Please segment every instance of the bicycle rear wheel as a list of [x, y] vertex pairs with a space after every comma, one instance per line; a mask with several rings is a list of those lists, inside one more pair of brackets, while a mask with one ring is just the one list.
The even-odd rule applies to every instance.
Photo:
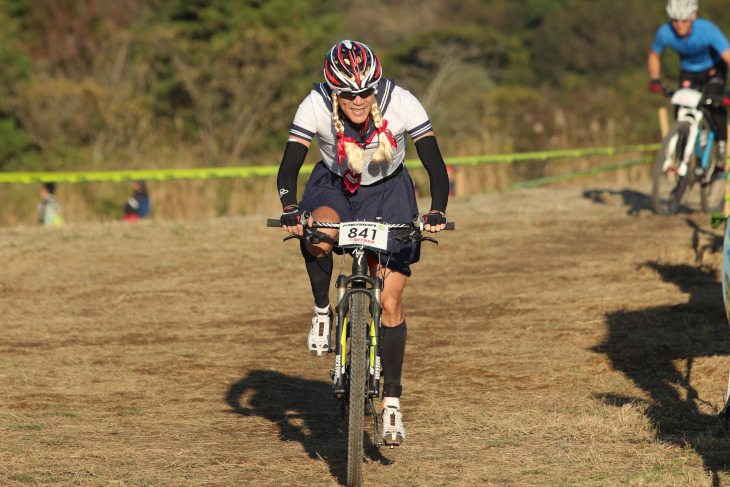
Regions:
[[706, 172], [700, 180], [701, 187], [700, 191], [702, 212], [709, 213], [723, 210], [725, 187], [725, 175], [715, 174], [715, 169], [717, 162], [717, 144], [713, 144], [711, 148], [712, 152], [706, 170]]
[[652, 207], [655, 213], [662, 215], [675, 215], [688, 197], [690, 188], [694, 180], [694, 155], [692, 156], [684, 176], [678, 174], [683, 153], [688, 142], [689, 130], [689, 122], [675, 122], [670, 128], [662, 143], [660, 150], [654, 162], [652, 182]]
[[367, 296], [363, 293], [359, 292], [352, 295], [350, 314], [350, 377], [349, 400], [347, 479], [348, 486], [362, 486], [363, 442], [365, 397], [367, 368], [367, 342], [368, 322], [367, 317], [368, 303]]

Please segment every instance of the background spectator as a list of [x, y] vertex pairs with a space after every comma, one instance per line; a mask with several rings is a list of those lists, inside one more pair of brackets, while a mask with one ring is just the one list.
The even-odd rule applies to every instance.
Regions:
[[135, 221], [144, 218], [148, 215], [150, 208], [150, 202], [145, 181], [135, 181], [133, 195], [128, 198], [124, 208], [124, 219], [128, 221]]
[[38, 222], [41, 224], [48, 226], [59, 226], [64, 224], [63, 210], [60, 204], [55, 197], [55, 183], [51, 182], [41, 184], [40, 193], [42, 198], [37, 208]]

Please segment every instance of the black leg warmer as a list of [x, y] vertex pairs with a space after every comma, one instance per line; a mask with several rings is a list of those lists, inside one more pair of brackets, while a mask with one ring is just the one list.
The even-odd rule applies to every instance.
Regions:
[[333, 258], [331, 252], [322, 257], [316, 258], [306, 249], [306, 245], [304, 241], [300, 241], [300, 246], [301, 252], [305, 260], [306, 269], [309, 276], [311, 286], [316, 306], [323, 308], [329, 305], [329, 292], [333, 267]]
[[382, 336], [381, 343], [382, 347], [381, 358], [384, 379], [383, 380], [383, 397], [400, 397], [402, 392], [401, 378], [406, 344], [407, 332], [407, 326], [405, 321], [399, 325], [394, 327], [382, 327]]

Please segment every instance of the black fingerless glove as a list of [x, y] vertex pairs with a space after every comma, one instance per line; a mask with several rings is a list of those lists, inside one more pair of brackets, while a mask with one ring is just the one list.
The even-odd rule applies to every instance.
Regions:
[[442, 214], [436, 210], [431, 210], [428, 214], [424, 215], [424, 225], [436, 226], [447, 223], [447, 218]]
[[301, 216], [303, 212], [297, 204], [285, 206], [284, 208], [280, 220], [282, 226], [295, 226], [303, 223], [301, 221]]

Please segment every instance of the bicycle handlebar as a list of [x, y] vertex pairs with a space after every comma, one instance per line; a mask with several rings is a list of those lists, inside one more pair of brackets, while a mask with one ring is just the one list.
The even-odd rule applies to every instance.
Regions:
[[[413, 222], [404, 224], [383, 224], [390, 228], [395, 229], [403, 229], [412, 227], [419, 228], [419, 223], [422, 222], [422, 217]], [[333, 228], [338, 229], [341, 223], [313, 222], [312, 228]], [[283, 227], [279, 219], [267, 219], [267, 227]], [[455, 222], [447, 222], [444, 230], [455, 230]]]
[[[713, 106], [717, 107], [722, 106], [730, 106], [730, 92], [725, 91], [724, 96], [722, 102], [718, 102], [711, 97], [704, 94], [699, 106]], [[664, 97], [670, 98], [674, 95], [677, 90], [670, 87], [662, 86]]]
[[[411, 223], [395, 224], [381, 223], [389, 229], [397, 229], [404, 230], [404, 232], [390, 237], [390, 240], [395, 240], [403, 244], [426, 241], [438, 244], [437, 240], [422, 234], [424, 221], [422, 216], [417, 216]], [[292, 234], [285, 238], [285, 241], [292, 238], [296, 238], [317, 244], [330, 237], [323, 233], [316, 230], [319, 228], [339, 229], [342, 223], [349, 223], [347, 222], [336, 223], [324, 222], [313, 222], [311, 227], [304, 224], [304, 234], [301, 236]], [[267, 227], [282, 227], [280, 220], [272, 219], [267, 219]], [[447, 222], [445, 226], [444, 230], [455, 230], [455, 222]], [[302, 221], [308, 221], [311, 215], [309, 212], [304, 212], [302, 215]]]

